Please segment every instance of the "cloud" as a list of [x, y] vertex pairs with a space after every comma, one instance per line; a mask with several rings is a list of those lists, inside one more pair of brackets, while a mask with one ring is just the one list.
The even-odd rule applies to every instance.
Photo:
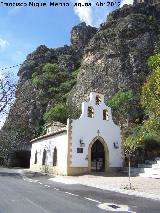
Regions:
[[133, 0], [122, 0], [120, 7], [121, 7], [126, 4], [129, 5], [129, 4], [133, 4]]
[[[71, 1], [73, 4], [78, 3], [80, 3], [84, 5], [86, 3], [92, 3], [92, 6], [83, 6], [85, 7], [74, 6], [74, 10], [75, 14], [79, 17], [80, 21], [85, 22], [86, 22], [87, 25], [96, 26], [98, 27], [106, 18], [108, 14], [116, 8], [116, 7], [109, 6], [103, 5], [105, 6], [97, 6], [96, 4], [97, 0], [71, 0]], [[104, 3], [106, 1], [100, 1]], [[118, 5], [117, 6], [118, 8]]]
[[[93, 25], [92, 20], [92, 15], [93, 17], [92, 12], [92, 11], [91, 7], [87, 7], [83, 8], [84, 7], [80, 7], [76, 6], [78, 7], [74, 7], [74, 11], [77, 16], [78, 14], [78, 18], [79, 17], [81, 21], [85, 21], [87, 23], [85, 24], [92, 25]], [[73, 0], [73, 3], [81, 3], [83, 4], [89, 2], [88, 0], [75, 0], [75, 1]]]
[[9, 42], [7, 40], [0, 38], [0, 49], [4, 50], [9, 44]]

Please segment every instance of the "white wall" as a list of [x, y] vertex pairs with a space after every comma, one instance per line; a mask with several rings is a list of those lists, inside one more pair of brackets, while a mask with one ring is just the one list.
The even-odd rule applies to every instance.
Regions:
[[[75, 120], [73, 120], [72, 125], [72, 167], [88, 167], [88, 160], [85, 159], [88, 154], [88, 149], [89, 145], [96, 136], [98, 135], [97, 132], [99, 129], [99, 136], [100, 136], [104, 139], [107, 144], [109, 151], [109, 167], [121, 167], [122, 165], [122, 158], [121, 141], [120, 128], [116, 125], [113, 122], [111, 113], [111, 109], [105, 105], [104, 100], [104, 96], [99, 94], [97, 94], [101, 97], [102, 101], [100, 105], [95, 105], [95, 100], [97, 93], [91, 93], [90, 96], [90, 101], [88, 102], [83, 102], [82, 105], [82, 114], [79, 119]], [[89, 118], [87, 115], [88, 110], [88, 106], [92, 106], [94, 109], [94, 118]], [[82, 139], [85, 144], [85, 146], [83, 149], [83, 153], [77, 153], [77, 148], [81, 146], [79, 140]], [[103, 109], [107, 109], [109, 113], [109, 120], [103, 120]], [[115, 149], [113, 143], [117, 141], [119, 145], [119, 149]]]
[[51, 166], [53, 166], [53, 154], [55, 146], [57, 149], [57, 166], [59, 170], [63, 170], [67, 168], [67, 158], [68, 148], [67, 137], [67, 133], [61, 133], [61, 134], [53, 136], [49, 136], [49, 137], [43, 139], [39, 139], [39, 140], [32, 143], [31, 158], [30, 162], [31, 168], [35, 161], [35, 154], [37, 149], [37, 166], [42, 166], [42, 162], [43, 154], [44, 149], [46, 149], [47, 153], [46, 161], [46, 165]]

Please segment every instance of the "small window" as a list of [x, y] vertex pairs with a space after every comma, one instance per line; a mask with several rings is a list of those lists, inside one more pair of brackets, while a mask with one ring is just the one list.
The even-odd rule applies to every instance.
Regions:
[[96, 105], [100, 105], [101, 103], [101, 97], [100, 96], [96, 96]]
[[83, 148], [77, 148], [77, 153], [83, 153]]
[[94, 116], [94, 111], [93, 107], [89, 106], [88, 109], [88, 117], [93, 118]]
[[45, 149], [44, 150], [43, 152], [42, 165], [45, 165], [46, 163], [46, 157], [47, 153]]
[[35, 159], [34, 164], [37, 164], [37, 151], [36, 149], [35, 155]]
[[53, 154], [53, 166], [57, 166], [57, 148], [55, 146]]
[[104, 111], [103, 109], [103, 120], [107, 120], [108, 121], [109, 120], [109, 116], [108, 111], [106, 108]]

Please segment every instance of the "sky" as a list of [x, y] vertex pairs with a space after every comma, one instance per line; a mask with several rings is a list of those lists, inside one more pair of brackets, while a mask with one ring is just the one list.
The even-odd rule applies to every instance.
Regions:
[[[60, 8], [52, 7], [10, 7], [0, 6], [0, 24], [1, 28], [0, 33], [0, 73], [2, 68], [11, 66], [22, 63], [28, 54], [38, 47], [39, 45], [44, 44], [49, 47], [56, 48], [70, 43], [70, 32], [72, 27], [83, 21], [90, 25], [98, 27], [100, 23], [104, 22], [109, 12], [119, 7], [116, 6], [108, 6], [100, 7], [96, 6], [88, 7], [73, 7], [73, 3], [78, 2], [84, 3], [86, 2], [90, 2], [95, 5], [96, 0], [68, 0], [72, 6], [68, 7], [58, 7]], [[22, 0], [4, 0], [4, 2], [25, 2]], [[132, 0], [122, 0], [122, 4], [128, 3], [132, 3]], [[16, 74], [19, 69], [11, 69], [10, 71]], [[49, 0], [37, 1], [33, 0], [36, 2], [45, 2], [49, 3]], [[57, 2], [68, 2], [63, 0], [62, 1], [58, 0]], [[30, 0], [24, 0], [27, 2]], [[104, 0], [100, 2], [105, 2]]]
[[[2, 69], [6, 67], [10, 67], [15, 65], [20, 64], [25, 60], [26, 56], [34, 50], [40, 45], [45, 45], [50, 48], [54, 48], [63, 46], [66, 44], [70, 44], [70, 34], [72, 27], [78, 24], [83, 21], [85, 21], [87, 25], [95, 26], [98, 27], [101, 23], [105, 21], [108, 14], [115, 9], [118, 8], [117, 4], [114, 6], [105, 6], [101, 7], [95, 6], [96, 0], [58, 0], [54, 2], [69, 2], [71, 6], [67, 7], [7, 7], [0, 5], [0, 27], [1, 25], [0, 34], [0, 76], [2, 76], [4, 72]], [[93, 6], [91, 7], [73, 7], [73, 4], [76, 2], [80, 3], [91, 2]], [[13, 68], [8, 70], [15, 79], [19, 68]], [[28, 3], [30, 0], [4, 0], [4, 2], [24, 2]], [[134, 0], [122, 0], [121, 5], [126, 4], [130, 4]], [[49, 0], [32, 0], [35, 2], [45, 2], [49, 3]], [[106, 2], [105, 0], [101, 0], [101, 2]]]

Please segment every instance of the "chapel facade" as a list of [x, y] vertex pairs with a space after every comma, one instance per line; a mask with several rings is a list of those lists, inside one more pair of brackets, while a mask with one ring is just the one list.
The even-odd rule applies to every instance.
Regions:
[[68, 119], [66, 126], [58, 122], [54, 123], [54, 125], [49, 125], [47, 128], [47, 133], [44, 135], [34, 139], [31, 141], [32, 145], [31, 153], [30, 168], [35, 171], [40, 171], [49, 172], [62, 175], [69, 175], [84, 174], [94, 172], [107, 172], [111, 170], [116, 170], [122, 167], [123, 159], [123, 154], [121, 142], [121, 135], [120, 128], [113, 123], [112, 117], [111, 108], [105, 105], [104, 100], [104, 96], [105, 95], [94, 92], [90, 93], [90, 98], [88, 102], [87, 101], [82, 103], [82, 113], [79, 119]]

